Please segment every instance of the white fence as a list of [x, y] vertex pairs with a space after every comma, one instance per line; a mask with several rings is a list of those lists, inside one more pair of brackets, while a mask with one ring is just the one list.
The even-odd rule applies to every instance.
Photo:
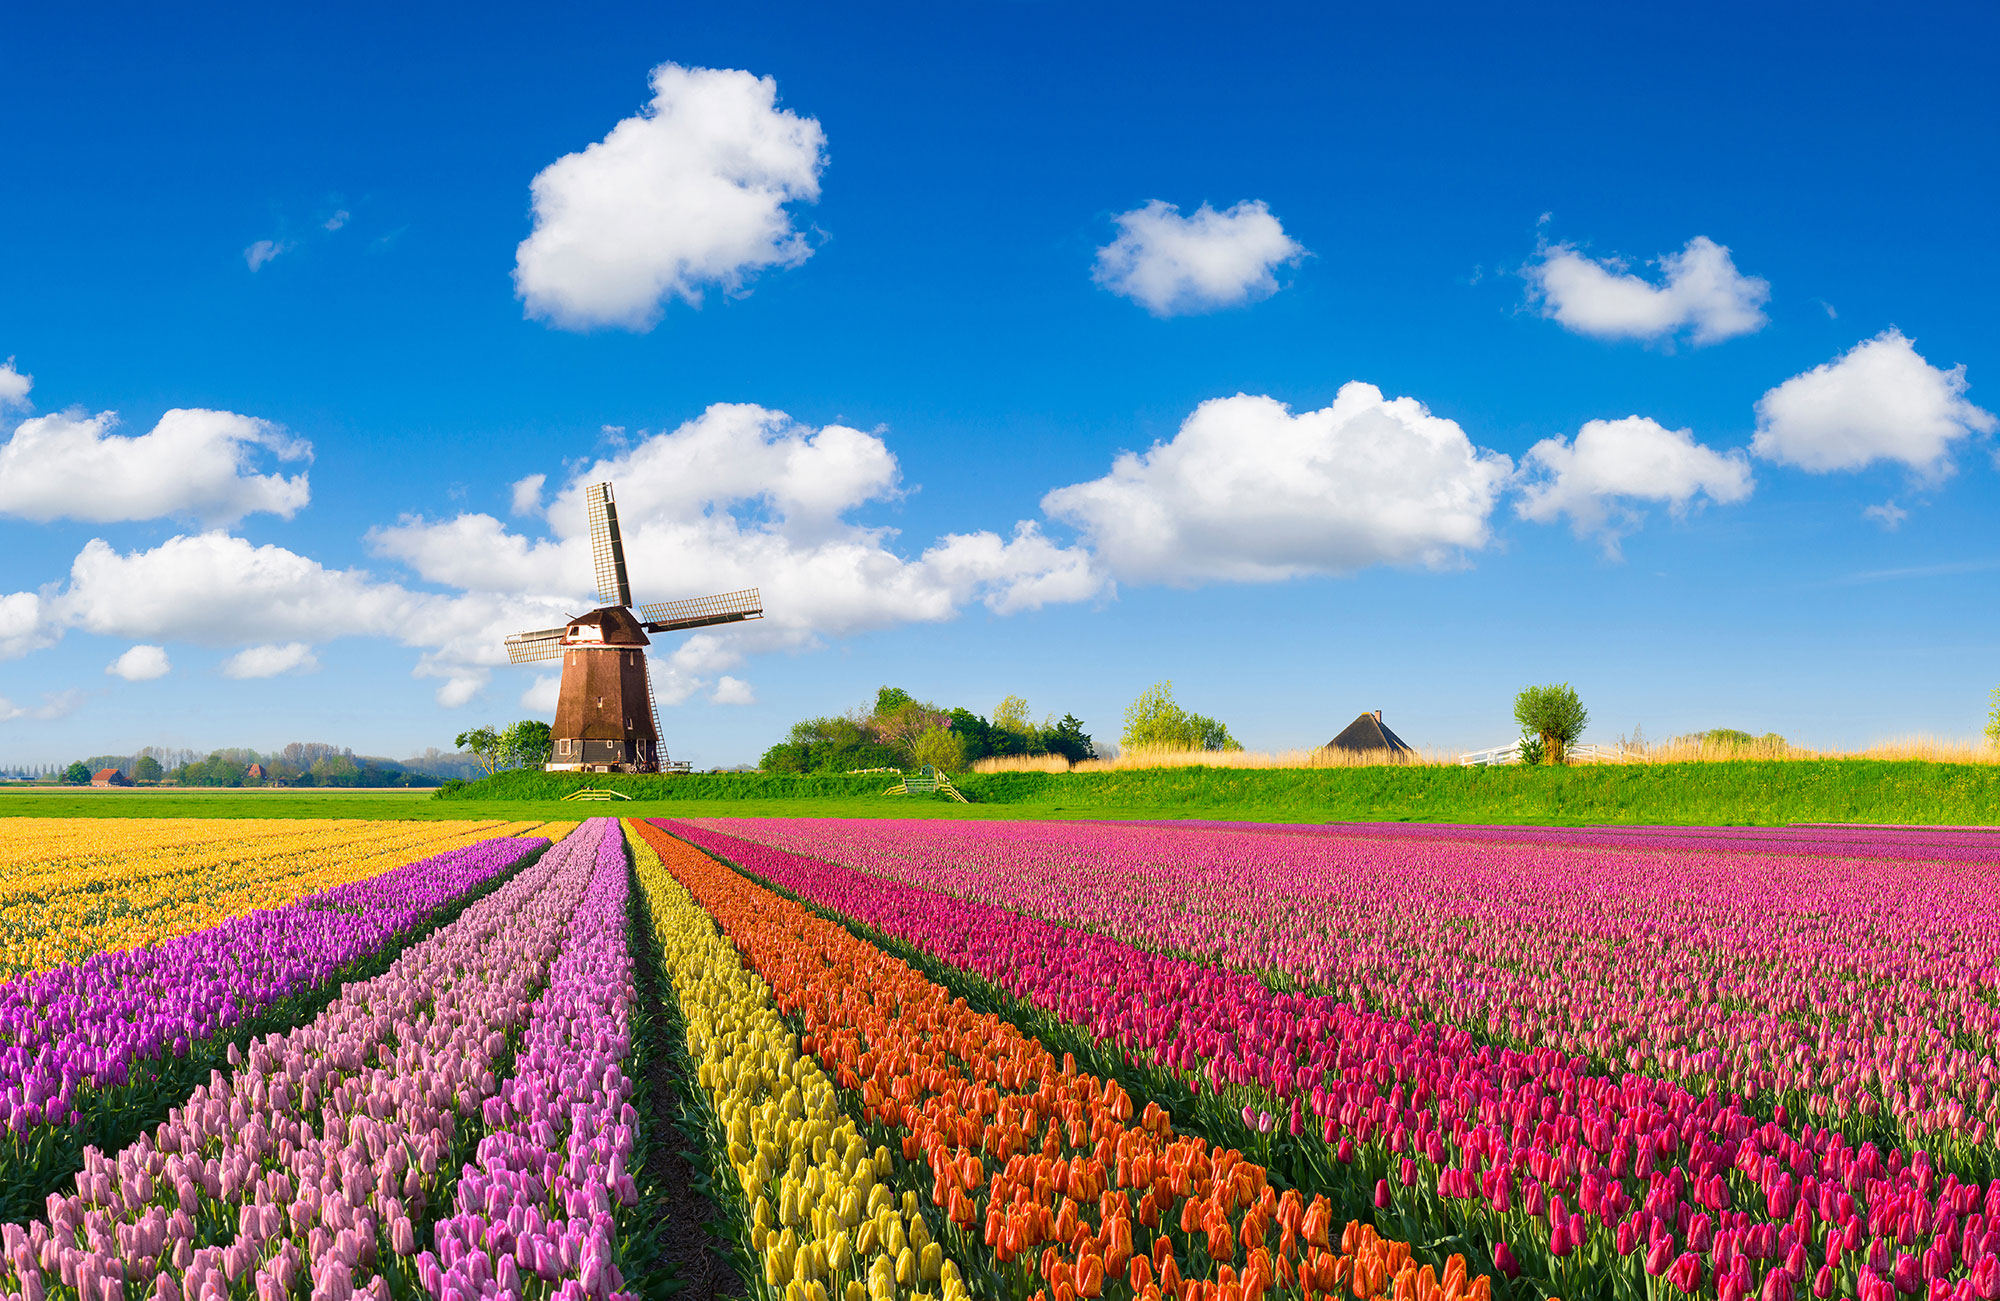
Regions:
[[[1463, 754], [1458, 758], [1461, 764], [1467, 766], [1485, 766], [1515, 764], [1520, 762], [1521, 741], [1517, 740], [1506, 745]], [[1627, 757], [1626, 751], [1616, 746], [1591, 743], [1572, 746], [1565, 751], [1565, 762], [1573, 763], [1592, 762], [1623, 762]]]

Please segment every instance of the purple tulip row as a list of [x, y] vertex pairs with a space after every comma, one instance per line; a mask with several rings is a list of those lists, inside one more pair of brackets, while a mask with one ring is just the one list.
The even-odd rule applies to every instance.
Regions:
[[293, 996], [320, 987], [354, 961], [375, 952], [452, 900], [513, 867], [549, 842], [540, 838], [495, 838], [392, 869], [376, 877], [306, 896], [282, 908], [256, 911], [156, 945], [114, 951], [0, 984], [0, 1129], [12, 1134], [79, 1121], [77, 1092], [126, 1085], [139, 1065], [169, 1055], [178, 1056]]
[[639, 1192], [629, 1172], [637, 1116], [629, 1100], [633, 1086], [623, 1070], [633, 1046], [628, 1019], [636, 994], [626, 932], [629, 871], [622, 835], [607, 833], [599, 846], [594, 877], [569, 926], [562, 950], [532, 1011], [515, 1062], [515, 1073], [483, 1105], [486, 1133], [456, 1186], [456, 1214], [436, 1225], [437, 1253], [421, 1252], [415, 1268], [426, 1290], [445, 1301], [530, 1295], [529, 1279], [566, 1301], [624, 1297], [622, 1276], [613, 1258], [617, 1229], [614, 1206], [635, 1206]]
[[593, 820], [447, 925], [401, 954], [383, 975], [347, 986], [313, 1023], [230, 1050], [232, 1074], [216, 1073], [160, 1126], [111, 1157], [89, 1148], [73, 1194], [51, 1194], [43, 1221], [0, 1227], [0, 1294], [31, 1301], [53, 1294], [116, 1301], [147, 1295], [163, 1301], [249, 1293], [264, 1299], [304, 1290], [331, 1300], [392, 1296], [391, 1275], [409, 1279], [417, 1226], [458, 1167], [454, 1142], [498, 1088], [510, 1037], [520, 1030], [593, 878], [608, 820]]
[[[1669, 1274], [1682, 1291], [1726, 1297], [1861, 1296], [1914, 1283], [1933, 1296], [2000, 1296], [2000, 1181], [1985, 1185], [1939, 1171], [1929, 1153], [1888, 1151], [1779, 1114], [1768, 1122], [1744, 1111], [1740, 1100], [1631, 1074], [1608, 1080], [1577, 1057], [1481, 1045], [1464, 1031], [1369, 1013], [1331, 996], [1276, 991], [1253, 977], [837, 865], [831, 845], [814, 858], [682, 823], [672, 829], [790, 890], [971, 972], [1219, 1098], [1255, 1127], [1326, 1145], [1336, 1161], [1376, 1179], [1376, 1206], [1412, 1216], [1440, 1232], [1467, 1232], [1486, 1240], [1503, 1275], [1527, 1269], [1564, 1294], [1648, 1295], [1647, 1279]], [[913, 833], [905, 863], [924, 857]]]
[[[1637, 1073], [1777, 1105], [1817, 1124], [1929, 1148], [1940, 1161], [1971, 1174], [1985, 1170], [2000, 1123], [2000, 1082], [1989, 1046], [2000, 1039], [2000, 909], [1983, 840], [1927, 860], [1853, 856], [1873, 845], [1885, 855], [1902, 839], [1853, 829], [1791, 830], [1750, 850], [1684, 845], [1680, 831], [1624, 832], [1569, 844], [1580, 832], [1469, 828], [1480, 840], [1452, 839], [1444, 831], [1248, 831], [1096, 824], [721, 820], [701, 824], [840, 862], [870, 872], [1233, 969], [1261, 973], [1402, 1019], [1464, 1029], [1488, 1043], [1551, 1047], [1595, 1062], [1605, 1074]], [[1829, 853], [1773, 852], [1768, 846], [1809, 844], [1823, 836]]]

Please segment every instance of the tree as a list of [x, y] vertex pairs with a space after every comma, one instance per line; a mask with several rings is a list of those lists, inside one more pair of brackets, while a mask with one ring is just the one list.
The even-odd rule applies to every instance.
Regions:
[[352, 756], [344, 754], [322, 756], [312, 763], [310, 770], [317, 784], [324, 786], [331, 785], [354, 784], [362, 770]]
[[905, 696], [887, 716], [879, 713], [872, 719], [871, 729], [880, 741], [901, 755], [914, 758], [916, 742], [930, 732], [950, 727], [950, 716], [929, 702], [919, 702]]
[[1041, 730], [1040, 741], [1047, 753], [1059, 755], [1073, 764], [1097, 758], [1093, 740], [1083, 729], [1082, 723], [1072, 714], [1066, 714], [1059, 722]]
[[86, 785], [92, 780], [92, 772], [84, 762], [80, 760], [71, 763], [64, 771], [62, 775], [62, 780], [65, 784], [74, 785]]
[[962, 738], [946, 726], [935, 728], [919, 736], [911, 746], [911, 756], [918, 765], [930, 765], [942, 772], [963, 771], [966, 765], [966, 747]]
[[968, 763], [979, 760], [997, 752], [993, 743], [993, 729], [987, 720], [961, 707], [949, 711], [951, 731], [959, 736], [964, 746]]
[[1220, 751], [1241, 749], [1221, 721], [1185, 710], [1174, 699], [1171, 680], [1164, 680], [1148, 688], [1126, 708], [1121, 743], [1124, 748], [1187, 751]]
[[1985, 731], [1988, 738], [1995, 746], [2000, 746], [2000, 687], [1995, 687], [1990, 697], [1988, 722]]
[[996, 706], [991, 717], [991, 724], [993, 728], [1025, 735], [1032, 733], [1034, 729], [1029, 716], [1028, 705], [1024, 698], [1010, 693]]
[[458, 750], [471, 752], [478, 760], [483, 771], [490, 776], [495, 772], [504, 759], [500, 734], [492, 726], [480, 726], [458, 734], [454, 742]]
[[552, 752], [552, 730], [549, 723], [525, 718], [509, 726], [501, 733], [498, 742], [502, 762], [512, 766], [539, 769], [548, 762]]
[[1590, 719], [1576, 692], [1566, 683], [1525, 687], [1517, 694], [1514, 710], [1515, 719], [1523, 728], [1524, 736], [1540, 739], [1547, 762], [1562, 765], [1568, 748], [1577, 742]]

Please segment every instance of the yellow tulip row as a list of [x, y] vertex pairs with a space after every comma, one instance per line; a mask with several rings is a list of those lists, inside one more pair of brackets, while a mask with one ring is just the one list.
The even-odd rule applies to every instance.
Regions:
[[762, 1260], [762, 1281], [770, 1301], [970, 1301], [960, 1268], [933, 1239], [914, 1192], [897, 1197], [885, 1181], [897, 1160], [886, 1146], [870, 1149], [840, 1105], [833, 1083], [780, 1019], [769, 984], [745, 968], [736, 950], [642, 838], [627, 839], [686, 1028], [686, 1050], [719, 1129], [710, 1139], [724, 1149], [742, 1190], [743, 1245]]
[[[52, 869], [21, 861], [0, 870], [0, 979], [84, 958], [96, 952], [158, 942], [256, 909], [280, 906], [306, 894], [369, 877], [402, 864], [496, 836], [518, 835], [537, 824], [487, 821], [375, 822], [356, 820], [211, 820], [212, 837], [188, 842], [174, 820], [134, 820], [99, 833], [111, 819], [66, 819], [72, 843], [93, 841], [113, 847], [95, 858], [72, 857]], [[150, 828], [165, 844], [149, 847], [142, 834]], [[10, 819], [0, 823], [0, 839], [16, 830]], [[47, 835], [44, 828], [30, 827], [28, 835]]]

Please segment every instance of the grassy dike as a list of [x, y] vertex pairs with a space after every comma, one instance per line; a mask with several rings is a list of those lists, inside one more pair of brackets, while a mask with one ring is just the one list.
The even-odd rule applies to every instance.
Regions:
[[1427, 766], [1306, 769], [1179, 768], [1067, 774], [1031, 773], [966, 774], [955, 780], [972, 805], [928, 797], [883, 796], [885, 777], [748, 774], [583, 778], [562, 774], [511, 772], [440, 795], [433, 806], [473, 808], [493, 799], [543, 802], [589, 784], [633, 795], [618, 811], [632, 817], [657, 807], [677, 816], [717, 813], [859, 816], [1235, 818], [1266, 821], [1400, 821], [1583, 824], [1779, 825], [1800, 822], [1854, 822], [1989, 825], [2000, 823], [2000, 765], [1868, 760], [1774, 760], [1544, 768]]
[[[973, 803], [883, 794], [894, 780], [886, 775], [699, 774], [667, 777], [508, 773], [433, 795], [422, 792], [77, 790], [0, 787], [0, 815], [49, 817], [576, 818], [605, 813], [629, 817], [765, 816], [928, 817], [963, 819], [1067, 818], [1230, 819], [1275, 822], [1402, 821], [1542, 824], [1757, 825], [1822, 822], [2000, 825], [2000, 765], [1901, 760], [1837, 759], [1697, 762], [1540, 768], [1378, 767], [1307, 769], [1180, 768], [1064, 774], [1034, 773], [965, 774], [954, 780]], [[587, 785], [631, 795], [631, 803], [562, 803], [560, 797]]]

